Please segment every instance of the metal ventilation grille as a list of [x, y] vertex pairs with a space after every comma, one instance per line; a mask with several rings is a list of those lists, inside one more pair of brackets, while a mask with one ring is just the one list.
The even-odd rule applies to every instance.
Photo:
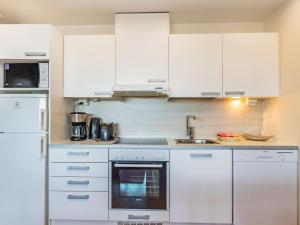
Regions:
[[131, 222], [126, 221], [122, 222], [123, 221], [119, 222], [118, 221], [118, 225], [163, 225], [162, 223], [150, 222], [135, 222], [129, 221]]

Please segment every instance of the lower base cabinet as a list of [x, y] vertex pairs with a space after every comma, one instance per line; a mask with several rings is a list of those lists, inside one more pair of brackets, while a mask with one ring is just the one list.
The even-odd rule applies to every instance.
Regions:
[[207, 150], [203, 149], [189, 150], [181, 150], [171, 150], [170, 157], [170, 222], [179, 223], [232, 224], [232, 150]]
[[94, 221], [108, 220], [108, 192], [67, 192], [51, 191], [50, 194], [50, 218], [54, 220], [64, 219], [65, 220], [96, 220]]

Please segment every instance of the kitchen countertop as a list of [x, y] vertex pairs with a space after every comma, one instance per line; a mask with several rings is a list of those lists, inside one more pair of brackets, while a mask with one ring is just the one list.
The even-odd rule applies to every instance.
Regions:
[[281, 142], [272, 140], [266, 141], [253, 141], [245, 140], [237, 142], [225, 142], [217, 141], [221, 144], [176, 144], [175, 139], [168, 139], [168, 145], [147, 145], [125, 144], [113, 144], [105, 142], [98, 142], [91, 140], [77, 141], [77, 142], [69, 140], [64, 140], [55, 142], [50, 144], [50, 147], [69, 147], [71, 146], [75, 148], [100, 148], [98, 147], [105, 148], [153, 148], [171, 148], [175, 149], [190, 148], [223, 148], [252, 149], [256, 149], [260, 148], [266, 149], [270, 148], [275, 149], [298, 149], [299, 147], [294, 144]]

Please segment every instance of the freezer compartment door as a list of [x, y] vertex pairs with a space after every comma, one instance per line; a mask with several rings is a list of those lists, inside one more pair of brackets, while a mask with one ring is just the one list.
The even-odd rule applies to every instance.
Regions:
[[0, 100], [0, 132], [34, 132], [47, 131], [47, 97], [42, 95], [23, 95], [25, 96], [17, 95], [1, 95]]
[[7, 225], [41, 225], [45, 224], [45, 207], [46, 185], [45, 161], [47, 143], [46, 142], [46, 136], [42, 136], [39, 134], [0, 134], [0, 200], [0, 216], [1, 220], [0, 224]]

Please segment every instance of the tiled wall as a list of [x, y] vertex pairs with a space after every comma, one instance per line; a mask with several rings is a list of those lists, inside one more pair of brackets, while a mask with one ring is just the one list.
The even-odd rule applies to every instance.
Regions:
[[243, 103], [235, 102], [231, 100], [218, 100], [214, 99], [200, 100], [179, 99], [167, 101], [163, 99], [130, 98], [123, 101], [110, 101], [106, 100], [99, 102], [90, 102], [90, 106], [82, 106], [78, 107], [79, 112], [81, 110], [103, 119], [104, 122], [114, 122], [118, 123], [120, 137], [155, 137], [178, 138], [182, 138], [186, 137], [185, 132], [185, 119], [186, 115], [194, 115], [198, 118], [191, 123], [195, 128], [196, 137], [215, 137], [216, 132], [222, 131], [231, 132], [248, 132], [255, 133], [259, 132], [262, 116], [262, 101], [258, 101], [257, 106], [248, 106]]

